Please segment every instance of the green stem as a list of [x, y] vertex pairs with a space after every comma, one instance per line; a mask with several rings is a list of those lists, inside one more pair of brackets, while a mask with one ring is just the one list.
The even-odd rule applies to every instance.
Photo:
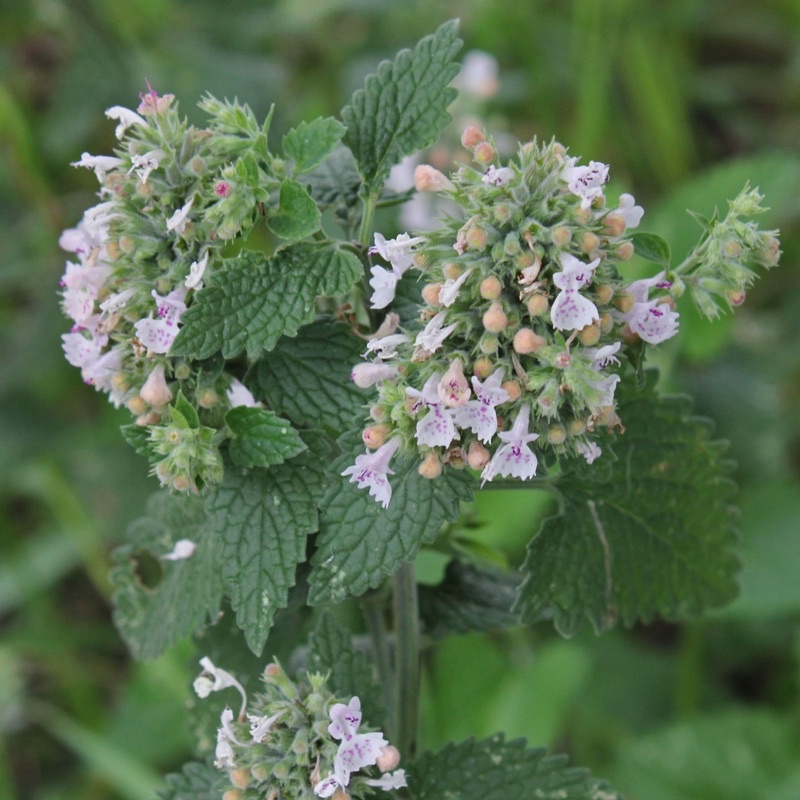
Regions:
[[413, 759], [416, 749], [418, 730], [420, 681], [419, 658], [420, 636], [416, 577], [413, 563], [404, 563], [393, 577], [394, 592], [393, 605], [395, 624], [396, 646], [395, 658], [397, 673], [397, 707], [398, 733], [396, 744], [403, 758], [409, 760]]
[[388, 636], [383, 612], [386, 597], [383, 591], [369, 592], [361, 598], [360, 603], [368, 628], [373, 647], [375, 659], [377, 665], [380, 683], [383, 688], [386, 711], [386, 732], [390, 741], [396, 740], [398, 733], [397, 700], [393, 676], [391, 653], [391, 644]]
[[359, 235], [359, 242], [366, 247], [370, 244], [372, 237], [372, 231], [373, 221], [378, 199], [378, 195], [373, 193], [364, 198], [364, 204]]

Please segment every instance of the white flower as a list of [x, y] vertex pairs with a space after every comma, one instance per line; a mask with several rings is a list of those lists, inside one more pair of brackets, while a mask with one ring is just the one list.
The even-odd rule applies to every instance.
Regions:
[[253, 715], [246, 715], [250, 723], [250, 731], [253, 742], [262, 742], [277, 720], [287, 712], [284, 709], [269, 717]]
[[186, 308], [184, 300], [186, 293], [185, 287], [181, 286], [171, 292], [163, 298], [153, 290], [152, 295], [156, 302], [158, 319], [149, 317], [139, 321], [134, 324], [137, 336], [143, 345], [155, 353], [164, 354], [168, 352], [178, 333], [178, 325], [181, 317]]
[[620, 360], [615, 356], [621, 345], [620, 341], [613, 344], [603, 346], [599, 348], [584, 348], [583, 355], [591, 360], [590, 367], [598, 372], [612, 364], [620, 365]]
[[469, 268], [456, 279], [448, 279], [442, 286], [439, 293], [439, 301], [443, 306], [448, 307], [454, 302], [458, 295], [460, 289], [474, 268]]
[[406, 787], [407, 783], [404, 769], [399, 769], [391, 773], [385, 773], [378, 779], [364, 779], [363, 783], [370, 786], [374, 786], [382, 789], [385, 791]]
[[357, 730], [360, 725], [362, 718], [360, 698], [357, 695], [351, 698], [348, 704], [338, 703], [334, 704], [329, 711], [331, 722], [328, 727], [328, 732], [331, 737], [338, 740], [343, 739], [349, 739]]
[[428, 322], [426, 326], [417, 336], [415, 340], [415, 347], [423, 349], [429, 354], [433, 354], [441, 346], [444, 341], [456, 328], [458, 324], [452, 324], [444, 328], [445, 312], [439, 312]]
[[411, 387], [406, 387], [406, 394], [411, 397], [417, 399], [411, 411], [416, 412], [423, 407], [428, 411], [417, 423], [415, 435], [418, 444], [431, 447], [440, 446], [445, 447], [449, 445], [452, 440], [459, 437], [452, 411], [441, 402], [439, 394], [440, 373], [436, 372], [429, 377], [421, 391], [415, 389]]
[[82, 167], [94, 170], [96, 177], [101, 184], [105, 181], [106, 175], [111, 170], [124, 164], [124, 159], [111, 156], [95, 156], [84, 151], [80, 160], [75, 162], [71, 162], [71, 166], [76, 167]]
[[172, 392], [169, 388], [165, 375], [166, 364], [160, 361], [152, 370], [139, 392], [140, 397], [151, 406], [163, 406], [170, 402], [173, 396]]
[[389, 305], [394, 299], [399, 276], [392, 270], [377, 265], [371, 267], [370, 271], [372, 275], [369, 284], [374, 290], [370, 298], [370, 307], [373, 309], [382, 309]]
[[424, 237], [411, 237], [406, 233], [400, 234], [394, 239], [387, 240], [382, 234], [375, 232], [375, 245], [368, 250], [372, 254], [378, 253], [384, 260], [389, 262], [399, 278], [414, 264], [414, 247], [425, 241]]
[[603, 196], [602, 188], [608, 179], [609, 166], [600, 162], [591, 161], [588, 166], [575, 166], [576, 159], [569, 159], [561, 174], [562, 179], [566, 181], [570, 192], [581, 198], [581, 208], [585, 209], [589, 208], [595, 199]]
[[230, 707], [226, 706], [221, 715], [220, 722], [220, 726], [217, 732], [217, 740], [215, 754], [215, 766], [219, 769], [232, 769], [236, 768], [235, 754], [232, 747], [232, 744], [243, 746], [238, 740], [232, 727], [233, 713]]
[[350, 376], [352, 381], [360, 388], [368, 388], [387, 380], [392, 380], [400, 373], [396, 366], [385, 364], [379, 361], [371, 363], [364, 363], [354, 366]]
[[599, 258], [586, 265], [570, 254], [561, 252], [560, 259], [563, 271], [553, 274], [553, 282], [561, 290], [551, 306], [551, 320], [554, 327], [559, 330], [579, 330], [600, 318], [596, 305], [579, 293], [579, 290], [590, 283], [593, 271], [600, 262]]
[[387, 359], [392, 358], [397, 355], [397, 347], [410, 341], [410, 338], [404, 334], [392, 334], [385, 336], [372, 338], [367, 343], [367, 351], [363, 354], [365, 358], [370, 353], [376, 353], [380, 359]]
[[472, 379], [472, 384], [477, 400], [471, 400], [455, 411], [455, 423], [462, 428], [468, 428], [477, 435], [479, 440], [485, 443], [490, 442], [497, 430], [497, 418], [495, 406], [510, 400], [508, 393], [501, 385], [504, 373], [503, 368], [499, 368], [482, 382], [474, 375]]
[[88, 384], [94, 386], [98, 391], [111, 392], [109, 399], [117, 408], [121, 403], [121, 399], [114, 391], [113, 378], [122, 372], [122, 366], [125, 355], [124, 348], [112, 348], [94, 361], [83, 368], [82, 373], [83, 380]]
[[118, 120], [119, 122], [115, 132], [117, 139], [121, 140], [129, 127], [136, 125], [140, 125], [147, 126], [146, 120], [134, 111], [121, 106], [113, 106], [105, 111], [105, 115], [109, 118]]
[[635, 198], [631, 195], [627, 193], [622, 193], [619, 199], [619, 207], [611, 213], [618, 214], [624, 218], [626, 228], [629, 229], [635, 228], [639, 225], [645, 210], [641, 206], [635, 205]]
[[184, 286], [188, 289], [193, 289], [198, 292], [203, 286], [203, 277], [209, 261], [209, 251], [206, 249], [199, 261], [193, 261], [190, 266], [190, 270], [184, 282]]
[[231, 687], [237, 689], [242, 698], [242, 705], [239, 717], [243, 718], [247, 700], [245, 690], [235, 677], [226, 671], [215, 666], [209, 657], [202, 657], [199, 663], [203, 667], [203, 671], [193, 683], [194, 692], [202, 699], [208, 697], [210, 693], [219, 691]]
[[496, 168], [491, 164], [481, 179], [483, 184], [497, 187], [506, 185], [513, 179], [515, 174], [513, 169], [509, 167]]
[[577, 442], [576, 447], [579, 454], [584, 457], [587, 463], [591, 465], [602, 453], [602, 449], [594, 442]]
[[113, 314], [123, 310], [126, 305], [136, 294], [136, 288], [129, 288], [119, 292], [108, 296], [100, 305], [100, 309], [107, 314]]
[[92, 366], [101, 356], [102, 351], [108, 343], [108, 336], [104, 334], [84, 336], [84, 333], [77, 331], [62, 335], [63, 349], [67, 360], [70, 364], [83, 370]]
[[649, 300], [649, 292], [651, 288], [667, 288], [672, 285], [665, 280], [665, 275], [663, 271], [652, 278], [635, 281], [627, 287], [627, 291], [633, 295], [635, 302], [630, 312], [620, 315], [621, 319], [626, 322], [632, 331], [639, 335], [641, 339], [650, 344], [658, 344], [670, 338], [677, 333], [679, 314], [668, 305], [654, 300]]
[[166, 226], [168, 232], [174, 231], [179, 234], [183, 234], [188, 223], [188, 219], [194, 200], [194, 194], [183, 206], [175, 211], [167, 221]]
[[373, 453], [367, 453], [357, 456], [355, 465], [349, 467], [340, 474], [344, 476], [350, 476], [350, 482], [356, 482], [359, 488], [368, 488], [370, 495], [386, 509], [391, 499], [392, 489], [387, 476], [395, 473], [389, 467], [390, 460], [400, 447], [401, 441], [398, 437], [394, 437]]
[[529, 433], [529, 409], [528, 405], [523, 405], [520, 410], [510, 431], [498, 433], [499, 438], [506, 443], [499, 447], [481, 474], [482, 485], [487, 481], [493, 480], [496, 475], [517, 477], [524, 480], [535, 476], [538, 463], [537, 456], [528, 448], [528, 443], [538, 439], [538, 434]]
[[196, 543], [188, 539], [181, 539], [176, 541], [173, 550], [166, 554], [159, 556], [161, 560], [175, 561], [186, 560], [192, 557], [197, 547]]
[[499, 66], [495, 57], [488, 53], [480, 50], [471, 50], [465, 54], [460, 72], [455, 82], [459, 89], [480, 99], [487, 99], [495, 95], [499, 87]]
[[590, 403], [590, 408], [593, 413], [597, 412], [603, 408], [613, 404], [616, 387], [620, 380], [620, 375], [612, 374], [596, 381], [587, 381], [588, 385], [598, 393], [596, 399]]
[[143, 184], [147, 183], [150, 173], [159, 167], [160, 161], [165, 155], [164, 150], [156, 149], [141, 155], [133, 155], [131, 158], [132, 165], [128, 172], [128, 174], [135, 170], [139, 178]]
[[232, 408], [241, 406], [250, 407], [258, 407], [259, 405], [250, 391], [237, 379], [233, 378], [230, 386], [226, 391], [226, 396]]

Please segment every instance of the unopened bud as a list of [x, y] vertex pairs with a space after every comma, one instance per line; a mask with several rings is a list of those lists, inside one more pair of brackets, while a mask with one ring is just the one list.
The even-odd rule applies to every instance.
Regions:
[[381, 422], [385, 420], [387, 416], [387, 412], [384, 407], [376, 404], [370, 407], [369, 412], [370, 417], [376, 422]]
[[630, 292], [620, 292], [614, 299], [613, 304], [621, 313], [628, 313], [632, 310], [635, 303], [635, 298]]
[[483, 468], [489, 461], [491, 457], [490, 453], [486, 447], [477, 441], [473, 441], [470, 445], [468, 452], [467, 461], [471, 469], [479, 470]]
[[571, 241], [571, 231], [566, 226], [557, 226], [552, 232], [552, 240], [555, 245], [559, 247], [563, 247]]
[[493, 302], [490, 307], [483, 315], [482, 320], [484, 329], [492, 333], [498, 333], [504, 331], [508, 323], [508, 319], [501, 304], [497, 302]]
[[220, 401], [218, 393], [213, 388], [206, 388], [197, 395], [197, 402], [200, 407], [206, 409], [210, 409], [216, 407]]
[[474, 362], [473, 369], [473, 374], [481, 380], [482, 380], [489, 376], [494, 370], [494, 362], [489, 358], [485, 356], [482, 356]]
[[147, 404], [144, 399], [137, 395], [129, 399], [126, 404], [127, 407], [131, 413], [137, 416], [144, 414], [147, 410]]
[[529, 314], [534, 317], [540, 316], [548, 312], [550, 306], [548, 298], [544, 294], [534, 293], [529, 296], [527, 300], [526, 305]]
[[443, 283], [434, 283], [432, 284], [428, 284], [423, 287], [422, 294], [423, 299], [428, 305], [436, 306], [440, 304], [439, 296]]
[[482, 131], [476, 126], [468, 126], [463, 132], [461, 138], [461, 143], [464, 148], [471, 150], [475, 148], [478, 145], [485, 141], [485, 137]]
[[600, 328], [602, 333], [605, 334], [610, 332], [614, 325], [614, 319], [613, 314], [606, 312], [600, 314]]
[[151, 406], [160, 406], [165, 405], [171, 401], [173, 395], [167, 384], [165, 376], [165, 365], [163, 362], [156, 365], [151, 372], [140, 391], [140, 397]]
[[612, 212], [605, 217], [603, 221], [605, 232], [614, 238], [622, 235], [626, 228], [626, 224], [624, 216], [620, 214]]
[[151, 411], [136, 418], [135, 424], [142, 427], [149, 425], [158, 424], [161, 420], [161, 416], [156, 412], [151, 410]]
[[487, 355], [493, 354], [497, 352], [499, 345], [499, 341], [497, 336], [493, 334], [487, 334], [482, 337], [479, 343], [480, 352]]
[[493, 162], [496, 156], [496, 152], [493, 146], [488, 142], [484, 141], [476, 145], [473, 152], [473, 157], [476, 162], [483, 165], [487, 165]]
[[442, 473], [442, 465], [438, 454], [433, 450], [429, 450], [418, 467], [418, 472], [421, 477], [428, 479], [435, 479]]
[[552, 426], [547, 433], [547, 440], [549, 444], [557, 446], [563, 443], [567, 437], [567, 431], [561, 426]]
[[618, 258], [622, 261], [628, 261], [634, 255], [634, 246], [632, 242], [628, 241], [623, 241], [617, 248], [616, 253]]
[[126, 375], [120, 374], [115, 374], [111, 379], [111, 383], [114, 391], [121, 394], [126, 392], [131, 387]]
[[495, 300], [499, 298], [502, 292], [502, 284], [496, 276], [490, 275], [481, 282], [479, 291], [482, 298], [488, 300]]
[[400, 752], [394, 745], [385, 745], [380, 751], [376, 764], [381, 772], [390, 772], [396, 769], [400, 762]]
[[242, 767], [230, 771], [229, 776], [231, 783], [236, 787], [240, 789], [246, 789], [250, 783], [252, 776], [250, 770], [244, 767]]
[[590, 231], [585, 231], [581, 237], [580, 246], [581, 251], [585, 253], [590, 253], [596, 249], [599, 244], [599, 240], [597, 236]]
[[741, 256], [742, 248], [740, 243], [736, 239], [731, 239], [726, 242], [723, 248], [724, 256], [731, 258], [737, 258]]
[[509, 402], [513, 402], [519, 399], [522, 394], [522, 388], [519, 382], [515, 380], [509, 380], [502, 383], [501, 387], [506, 391], [509, 396]]
[[601, 336], [601, 330], [598, 324], [590, 324], [581, 329], [578, 335], [579, 341], [585, 346], [592, 347], [598, 343]]
[[507, 222], [512, 217], [512, 207], [505, 203], [500, 203], [494, 206], [493, 213], [495, 220], [501, 223]]
[[596, 301], [600, 305], [606, 305], [611, 302], [614, 294], [614, 290], [612, 286], [608, 284], [601, 284], [595, 288]]
[[485, 230], [479, 226], [475, 225], [468, 230], [466, 234], [466, 244], [471, 249], [480, 251], [484, 249], [487, 245], [488, 238]]
[[[537, 259], [534, 253], [527, 251], [523, 251], [516, 256], [515, 260], [515, 264], [518, 270], [523, 271], [530, 268], [532, 266], [537, 263]], [[539, 261], [539, 267], [542, 265]]]
[[366, 427], [362, 432], [362, 440], [367, 447], [372, 449], [376, 449], [384, 444], [388, 435], [391, 431], [391, 427], [385, 423]]
[[516, 333], [513, 340], [513, 347], [516, 352], [523, 355], [533, 353], [543, 348], [546, 344], [546, 340], [529, 328], [521, 328]]
[[576, 418], [569, 422], [568, 429], [569, 427], [569, 433], [573, 436], [578, 436], [582, 434], [586, 429], [586, 421], [582, 419]]
[[739, 306], [745, 302], [746, 296], [746, 292], [743, 290], [729, 290], [726, 294], [729, 304], [734, 307]]
[[443, 265], [443, 274], [446, 279], [451, 280], [456, 280], [461, 275], [462, 269], [458, 263], [451, 261]]
[[435, 192], [448, 191], [455, 188], [453, 183], [443, 173], [428, 164], [417, 165], [414, 173], [414, 177], [416, 189], [421, 192]]
[[556, 356], [554, 363], [555, 363], [555, 366], [561, 369], [565, 369], [570, 366], [572, 359], [571, 355], [567, 352], [562, 352]]
[[506, 235], [503, 244], [503, 249], [506, 256], [513, 256], [519, 254], [521, 249], [519, 240], [516, 234], [511, 232]]
[[437, 388], [439, 398], [447, 407], [459, 407], [463, 405], [468, 401], [471, 394], [471, 390], [463, 371], [463, 367], [460, 359], [456, 357], [440, 381]]
[[444, 457], [444, 463], [449, 466], [459, 469], [465, 468], [466, 464], [466, 455], [463, 449], [457, 445], [447, 450]]
[[241, 800], [243, 795], [241, 790], [237, 788], [227, 790], [222, 796], [222, 800]]

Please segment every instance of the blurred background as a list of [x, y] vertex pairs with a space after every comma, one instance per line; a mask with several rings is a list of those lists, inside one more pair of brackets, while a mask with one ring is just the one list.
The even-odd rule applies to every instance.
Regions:
[[[658, 623], [597, 638], [590, 631], [564, 642], [547, 628], [451, 638], [426, 659], [424, 744], [502, 731], [563, 752], [614, 783], [631, 800], [797, 800], [800, 796], [800, 95], [800, 4], [795, 0], [407, 0], [127, 0], [4, 0], [0, 9], [0, 713], [0, 797], [17, 800], [149, 800], [160, 785], [160, 775], [190, 759], [193, 740], [185, 711], [194, 656], [188, 645], [152, 663], [133, 664], [110, 621], [110, 551], [156, 486], [117, 431], [129, 414], [115, 410], [62, 359], [59, 337], [68, 327], [58, 308], [57, 291], [65, 260], [56, 240], [94, 202], [95, 176], [68, 166], [84, 152], [111, 153], [114, 125], [102, 113], [111, 105], [135, 106], [147, 79], [160, 93], [173, 92], [191, 121], [202, 122], [195, 105], [205, 91], [249, 103], [260, 119], [275, 102], [275, 136], [300, 120], [337, 113], [375, 65], [452, 17], [461, 17], [467, 63], [453, 125], [430, 160], [448, 161], [465, 122], [479, 120], [498, 136], [557, 138], [575, 155], [611, 163], [614, 190], [632, 192], [647, 211], [640, 229], [666, 235], [679, 259], [700, 235], [686, 208], [708, 215], [750, 181], [761, 188], [771, 209], [761, 225], [782, 228], [783, 265], [759, 280], [743, 308], [711, 325], [683, 305], [681, 335], [660, 349], [654, 361], [662, 371], [662, 390], [691, 393], [699, 414], [712, 418], [736, 463], [742, 554], [741, 595], [730, 608], [688, 625]], [[551, 501], [539, 492], [486, 492], [467, 513], [471, 535], [498, 559], [516, 566]]]

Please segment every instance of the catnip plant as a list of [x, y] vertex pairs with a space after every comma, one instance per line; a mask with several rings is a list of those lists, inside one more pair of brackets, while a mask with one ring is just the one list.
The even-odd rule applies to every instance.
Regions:
[[[740, 305], [758, 270], [778, 264], [779, 240], [752, 221], [762, 210], [759, 192], [746, 186], [723, 216], [699, 217], [699, 244], [677, 265], [665, 240], [639, 230], [645, 212], [628, 193], [610, 202], [610, 165], [572, 155], [559, 141], [528, 140], [508, 155], [476, 124], [462, 130], [460, 158], [447, 173], [421, 162], [415, 170], [416, 191], [433, 199], [429, 228], [392, 235], [375, 228], [376, 211], [411, 199], [386, 187], [390, 168], [435, 143], [448, 121], [460, 44], [452, 21], [369, 76], [339, 116], [298, 123], [276, 144], [246, 105], [207, 96], [199, 103], [207, 122], [196, 128], [181, 117], [175, 97], [147, 88], [136, 109], [111, 107], [118, 143], [113, 156], [84, 154], [74, 165], [95, 171], [100, 199], [59, 242], [71, 256], [62, 280], [62, 306], [74, 327], [62, 337], [66, 356], [87, 382], [132, 416], [122, 430], [162, 486], [115, 556], [115, 620], [135, 657], [150, 660], [187, 635], [197, 643], [198, 760], [168, 779], [162, 798], [291, 799], [367, 797], [382, 790], [416, 798], [507, 796], [611, 799], [619, 796], [607, 783], [541, 750], [497, 736], [417, 753], [420, 648], [449, 633], [547, 621], [568, 637], [588, 623], [598, 632], [655, 618], [682, 619], [728, 602], [736, 593], [729, 462], [685, 399], [658, 395], [655, 372], [644, 368], [647, 351], [679, 334], [681, 304], [692, 301], [707, 318]], [[456, 541], [461, 508], [477, 491], [497, 486], [548, 489], [560, 496], [559, 512], [544, 521], [517, 572], [506, 572], [467, 553]], [[257, 674], [244, 674], [234, 626], [258, 658], [273, 646], [272, 633], [288, 620], [290, 662], [265, 657]], [[435, 546], [451, 558], [443, 581], [418, 587], [412, 563], [422, 547]], [[329, 609], [349, 598], [359, 598], [368, 636], [346, 630]], [[634, 255], [654, 265], [646, 277], [632, 277]]]

